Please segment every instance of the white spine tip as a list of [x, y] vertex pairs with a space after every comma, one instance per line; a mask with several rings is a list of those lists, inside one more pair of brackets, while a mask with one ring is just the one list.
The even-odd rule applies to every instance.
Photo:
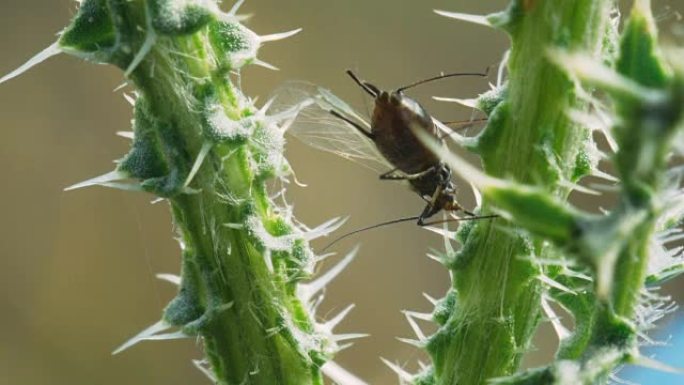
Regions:
[[259, 39], [261, 43], [276, 41], [285, 39], [295, 35], [302, 31], [302, 27], [297, 29], [285, 32], [266, 35], [260, 36]]
[[598, 169], [595, 169], [591, 171], [591, 175], [611, 182], [618, 183], [621, 181], [616, 177], [610, 174]]
[[245, 0], [238, 0], [233, 6], [228, 13], [228, 15], [235, 16], [239, 10], [242, 5], [244, 4]]
[[131, 106], [135, 106], [136, 100], [133, 96], [132, 96], [128, 94], [124, 93], [122, 94], [124, 98]]
[[208, 141], [203, 144], [200, 150], [190, 171], [183, 185], [184, 188], [189, 186], [197, 172], [198, 172], [206, 157], [212, 148], [214, 143]]
[[423, 295], [434, 307], [435, 304], [436, 306], [439, 301], [428, 294], [426, 293], [422, 293]]
[[402, 313], [415, 319], [416, 319], [433, 322], [433, 318], [431, 313], [424, 313], [413, 311], [407, 310], [403, 310]]
[[266, 101], [266, 103], [260, 108], [259, 113], [260, 115], [264, 115], [264, 117], [271, 106], [272, 106], [276, 99], [277, 98], [273, 97]]
[[444, 133], [445, 137], [449, 137], [457, 143], [464, 147], [468, 138], [460, 134], [450, 127], [446, 125], [437, 119], [433, 118], [433, 122], [438, 129]]
[[119, 171], [114, 171], [107, 173], [87, 180], [70, 186], [65, 188], [64, 191], [69, 191], [82, 188], [99, 185], [102, 186], [111, 186], [115, 182], [123, 180], [128, 177], [126, 174]]
[[447, 17], [448, 18], [455, 19], [472, 23], [485, 26], [492, 26], [487, 17], [487, 16], [467, 14], [463, 13], [443, 11], [444, 10], [434, 10], [435, 13], [441, 16]]
[[112, 352], [112, 355], [115, 355], [121, 352], [142, 341], [148, 339], [153, 336], [158, 335], [156, 334], [169, 329], [171, 326], [163, 321], [158, 321], [158, 322], [150, 326], [139, 333], [127, 341], [119, 347]]
[[148, 19], [148, 23], [145, 41], [128, 66], [124, 73], [124, 76], [127, 77], [137, 68], [147, 55], [152, 49], [156, 41], [157, 36], [153, 29], [149, 20]]
[[396, 337], [398, 341], [420, 349], [426, 348], [425, 347], [425, 343], [424, 343], [419, 340], [412, 339], [408, 338]]
[[546, 295], [543, 295], [541, 302], [542, 308], [547, 317], [550, 321], [558, 338], [560, 342], [571, 336], [570, 331], [561, 323], [560, 319], [550, 305]]
[[387, 366], [394, 372], [398, 375], [401, 384], [408, 383], [412, 382], [414, 376], [406, 371], [401, 367], [397, 364], [393, 363], [382, 357], [380, 357], [381, 361]]
[[603, 195], [599, 191], [565, 180], [561, 180], [558, 184], [562, 187], [567, 188], [576, 192], [585, 194], [590, 195], [598, 196]]
[[641, 355], [634, 359], [633, 363], [639, 366], [656, 370], [670, 373], [679, 374], [684, 374], [684, 368], [677, 368], [651, 358]]
[[466, 107], [478, 109], [478, 99], [462, 99], [458, 98], [442, 97], [434, 96], [433, 99], [437, 101], [456, 103], [462, 105]]
[[474, 184], [469, 182], [470, 183], [468, 183], [471, 188], [476, 204], [476, 207], [481, 207], [483, 199], [480, 191]]
[[369, 337], [370, 335], [366, 333], [347, 333], [345, 334], [335, 335], [331, 338], [336, 342], [339, 342], [357, 339]]
[[305, 240], [310, 241], [322, 237], [324, 237], [334, 232], [340, 228], [347, 221], [349, 217], [343, 218], [338, 217], [327, 221], [313, 229], [310, 230], [303, 233], [302, 236]]
[[218, 383], [218, 381], [215, 376], [211, 369], [207, 367], [208, 363], [206, 361], [202, 360], [192, 360], [193, 365], [208, 378], [214, 383]]
[[311, 298], [319, 292], [329, 283], [335, 278], [349, 265], [356, 255], [359, 249], [358, 245], [340, 261], [334, 266], [315, 280], [306, 284], [301, 284], [299, 287], [300, 294], [299, 296], [304, 302], [308, 302]]
[[417, 323], [413, 317], [414, 313], [412, 312], [405, 311], [404, 314], [412, 330], [420, 342], [426, 340], [426, 337], [423, 331], [422, 331]]
[[46, 60], [51, 57], [56, 55], [62, 52], [62, 51], [57, 42], [55, 42], [34, 56], [25, 63], [13, 71], [1, 78], [0, 79], [0, 84], [10, 80], [22, 74], [38, 64]]
[[321, 369], [324, 374], [328, 377], [335, 383], [341, 385], [368, 385], [367, 383], [337, 364], [333, 361], [329, 361], [323, 365]]
[[425, 226], [423, 228], [439, 235], [446, 238], [453, 239], [456, 235], [457, 231], [449, 231], [448, 229], [431, 226]]
[[171, 283], [177, 286], [181, 286], [181, 277], [177, 275], [164, 273], [161, 273], [156, 275], [157, 278], [164, 281]]
[[295, 173], [293, 172], [292, 171], [293, 179], [294, 183], [298, 186], [302, 188], [304, 188], [308, 187], [308, 184], [302, 183], [304, 182], [299, 181]]
[[542, 274], [542, 275], [537, 276], [537, 280], [538, 279], [543, 283], [551, 287], [571, 295], [577, 295], [577, 293], [568, 287], [554, 280], [547, 276]]
[[329, 332], [332, 332], [334, 328], [342, 322], [355, 306], [355, 304], [351, 304], [348, 306], [334, 317], [327, 321], [322, 325], [325, 330]]
[[256, 58], [253, 60], [253, 64], [254, 64], [261, 67], [276, 71], [277, 71], [281, 70], [277, 67], [271, 64]]
[[134, 132], [132, 131], [118, 131], [117, 130], [116, 135], [127, 139], [133, 140], [134, 138]]
[[112, 92], [115, 93], [126, 87], [128, 84], [127, 82], [123, 82], [123, 83], [116, 87]]

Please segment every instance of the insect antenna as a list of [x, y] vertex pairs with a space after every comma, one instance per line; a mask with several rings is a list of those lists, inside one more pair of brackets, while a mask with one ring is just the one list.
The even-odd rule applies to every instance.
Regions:
[[[404, 217], [384, 222], [351, 231], [342, 235], [331, 242], [320, 251], [324, 252], [332, 246], [342, 240], [352, 235], [362, 232], [394, 224], [419, 220], [421, 216], [413, 216], [409, 217]], [[492, 215], [478, 216], [470, 212], [464, 211], [470, 217], [460, 218], [455, 218], [424, 223], [420, 225], [421, 227], [445, 223], [466, 221], [498, 218], [498, 215]]]
[[356, 122], [346, 117], [340, 113], [334, 110], [330, 110], [329, 112], [334, 116], [344, 121], [352, 126], [362, 134], [368, 138], [374, 141], [375, 137], [371, 132], [369, 132], [364, 128]]
[[471, 76], [475, 76], [484, 77], [488, 76], [489, 71], [489, 67], [487, 67], [484, 73], [459, 73], [441, 74], [437, 76], [431, 78], [420, 80], [414, 83], [398, 88], [396, 92], [400, 93], [410, 88], [416, 87], [416, 86], [420, 85], [434, 81], [452, 77]]
[[353, 71], [348, 69], [346, 72], [358, 85], [368, 93], [375, 98], [380, 94], [380, 93], [379, 89], [375, 86], [367, 82], [361, 80]]
[[320, 252], [323, 252], [338, 242], [352, 235], [369, 230], [389, 225], [394, 224], [405, 222], [418, 220], [421, 216], [414, 216], [410, 217], [406, 217], [392, 220], [384, 222], [370, 226], [358, 229], [352, 231], [342, 235], [334, 240], [323, 248]]
[[469, 212], [465, 212], [471, 216], [463, 218], [455, 218], [440, 220], [429, 222], [425, 222], [420, 226], [428, 226], [447, 223], [456, 222], [468, 221], [472, 220], [476, 220], [493, 219], [501, 217], [495, 214], [489, 215], [478, 216]]
[[441, 122], [442, 124], [447, 125], [451, 125], [456, 126], [459, 128], [467, 128], [472, 125], [480, 123], [488, 122], [488, 118], [480, 118], [482, 119], [463, 120], [445, 121]]

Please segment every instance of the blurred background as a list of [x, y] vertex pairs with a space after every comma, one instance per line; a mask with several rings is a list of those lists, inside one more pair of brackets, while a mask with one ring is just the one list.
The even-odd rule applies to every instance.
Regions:
[[[63, 187], [107, 171], [128, 150], [128, 142], [113, 133], [130, 128], [131, 109], [120, 93], [111, 91], [123, 82], [122, 73], [115, 68], [90, 64], [61, 55], [0, 87], [1, 131], [0, 156], [2, 188], [0, 198], [0, 385], [19, 384], [209, 384], [207, 380], [189, 361], [202, 355], [194, 341], [145, 342], [120, 355], [111, 356], [112, 349], [156, 320], [176, 289], [154, 277], [155, 273], [178, 273], [180, 251], [173, 237], [168, 206], [161, 204], [151, 205], [152, 196], [95, 188], [64, 193]], [[509, 41], [501, 32], [436, 16], [432, 8], [480, 14], [498, 11], [508, 4], [506, 0], [455, 1], [451, 0], [392, 1], [249, 0], [240, 11], [254, 15], [247, 25], [261, 35], [303, 27], [303, 33], [285, 41], [268, 44], [261, 52], [261, 58], [282, 68], [278, 73], [254, 66], [242, 72], [246, 94], [264, 99], [282, 82], [298, 78], [325, 86], [364, 111], [370, 106], [368, 99], [344, 74], [345, 68], [353, 69], [382, 88], [392, 88], [442, 72], [479, 71], [498, 63]], [[442, 247], [440, 238], [409, 223], [367, 232], [336, 246], [341, 253], [360, 242], [363, 248], [355, 261], [328, 289], [323, 312], [335, 313], [351, 302], [358, 305], [339, 330], [372, 334], [338, 356], [337, 361], [372, 384], [396, 383], [395, 375], [380, 362], [379, 355], [412, 369], [423, 354], [395, 339], [413, 336], [400, 310], [431, 311], [422, 293], [441, 298], [450, 284], [445, 269], [424, 256], [429, 247]], [[299, 219], [313, 226], [335, 216], [350, 216], [346, 230], [420, 212], [423, 202], [401, 185], [378, 182], [377, 175], [333, 155], [320, 153], [291, 139], [286, 150], [299, 179], [310, 186], [288, 191]], [[77, 9], [73, 0], [2, 0], [0, 7], [0, 74], [7, 73], [52, 42]], [[410, 92], [441, 120], [470, 119], [471, 111], [431, 100], [431, 96], [472, 97], [488, 88], [486, 80], [461, 78], [432, 84]], [[548, 325], [543, 325], [525, 365], [539, 365], [549, 360], [557, 340]], [[665, 36], [684, 8], [680, 0], [653, 1]], [[461, 188], [460, 199], [467, 208], [475, 205], [468, 188]], [[666, 290], [682, 299], [681, 290], [670, 284]]]

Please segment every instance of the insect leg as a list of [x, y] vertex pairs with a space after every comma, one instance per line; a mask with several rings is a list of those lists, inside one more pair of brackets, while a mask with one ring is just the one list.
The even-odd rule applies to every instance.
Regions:
[[407, 176], [406, 175], [406, 174], [401, 173], [398, 168], [395, 168], [384, 173], [379, 176], [380, 181], [381, 180], [405, 180]]
[[433, 206], [431, 202], [428, 202], [428, 203], [419, 217], [417, 223], [418, 226], [425, 226], [428, 224], [424, 221], [431, 216], [430, 213], [433, 209]]
[[426, 170], [415, 174], [406, 174], [402, 172], [397, 168], [391, 170], [385, 173], [381, 174], [379, 178], [382, 180], [412, 180], [417, 179], [426, 175], [434, 171], [437, 166], [432, 166]]
[[334, 116], [344, 121], [349, 124], [353, 127], [355, 128], [362, 134], [368, 138], [372, 140], [374, 140], [374, 135], [366, 130], [366, 129], [356, 122], [344, 116], [338, 112], [334, 110], [331, 110], [330, 113]]
[[[468, 217], [454, 217], [450, 219], [441, 220], [426, 222], [422, 219], [426, 219], [431, 215], [424, 216], [425, 212], [420, 216], [418, 223], [421, 226], [427, 226], [446, 223], [466, 221], [473, 220], [494, 219], [500, 216], [495, 214], [487, 215], [477, 215], [471, 212], [466, 210], [456, 202], [453, 202], [451, 208], [444, 208], [444, 209], [452, 212], [456, 212], [460, 211], [466, 214]], [[426, 211], [430, 205], [428, 202], [428, 207], [426, 207]], [[435, 212], [431, 214], [434, 215]]]
[[436, 204], [437, 200], [443, 191], [443, 186], [439, 186], [435, 191], [431, 200], [427, 204], [423, 211], [419, 217], [417, 223], [420, 226], [426, 226], [425, 220], [430, 217], [436, 214], [440, 210], [438, 207], [436, 210]]

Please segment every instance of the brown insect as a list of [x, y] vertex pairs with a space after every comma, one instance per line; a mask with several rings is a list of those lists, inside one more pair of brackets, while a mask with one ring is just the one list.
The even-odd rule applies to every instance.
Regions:
[[[296, 88], [300, 99], [308, 94], [313, 102], [303, 109], [289, 132], [306, 144], [361, 163], [381, 173], [380, 180], [405, 181], [427, 204], [420, 215], [388, 221], [348, 233], [328, 245], [326, 249], [338, 241], [352, 234], [378, 227], [401, 222], [416, 220], [420, 227], [445, 221], [429, 222], [425, 221], [443, 210], [447, 212], [462, 212], [468, 216], [454, 221], [492, 218], [496, 215], [478, 216], [465, 209], [457, 202], [454, 185], [451, 179], [451, 169], [423, 144], [415, 132], [420, 129], [443, 143], [445, 135], [440, 135], [440, 124], [415, 100], [405, 95], [404, 91], [415, 86], [443, 78], [461, 76], [486, 76], [486, 73], [459, 73], [442, 75], [419, 81], [392, 91], [384, 91], [358, 77], [348, 69], [347, 74], [367, 93], [374, 98], [375, 103], [370, 122], [368, 122], [345, 103], [326, 89], [307, 84], [286, 88], [290, 94]], [[320, 111], [329, 116], [321, 116]]]

